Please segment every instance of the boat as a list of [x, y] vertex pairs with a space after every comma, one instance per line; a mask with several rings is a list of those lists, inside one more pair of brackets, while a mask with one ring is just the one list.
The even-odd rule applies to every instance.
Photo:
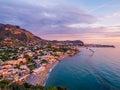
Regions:
[[89, 49], [90, 51], [94, 53], [95, 51], [91, 49]]

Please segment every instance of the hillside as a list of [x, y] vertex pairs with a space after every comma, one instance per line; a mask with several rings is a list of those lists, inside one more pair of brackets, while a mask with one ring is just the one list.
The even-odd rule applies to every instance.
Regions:
[[77, 45], [83, 46], [84, 44], [83, 42], [79, 40], [69, 41], [70, 40], [64, 41], [60, 41], [54, 40], [56, 41], [45, 40], [41, 38], [36, 36], [30, 32], [24, 29], [19, 26], [7, 24], [0, 24], [0, 46], [11, 46], [22, 45], [26, 45], [31, 44], [33, 45], [37, 43], [41, 42], [41, 44], [44, 44], [49, 43], [59, 45], [65, 46], [74, 45], [74, 46]]
[[21, 28], [21, 27], [13, 25], [7, 24], [0, 24], [0, 40], [3, 41], [12, 41], [13, 42], [17, 41], [30, 42], [34, 42], [32, 41], [37, 42], [38, 42], [42, 40], [42, 39], [34, 35], [30, 32], [26, 30]]

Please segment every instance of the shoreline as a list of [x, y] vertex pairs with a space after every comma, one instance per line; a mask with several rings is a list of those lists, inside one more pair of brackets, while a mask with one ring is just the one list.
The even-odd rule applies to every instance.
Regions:
[[52, 71], [55, 67], [55, 65], [56, 67], [59, 62], [57, 60], [53, 67], [49, 70], [49, 73], [48, 73], [45, 81], [43, 85], [44, 86], [46, 86], [47, 81]]
[[59, 58], [56, 62], [55, 60], [55, 63], [51, 69], [50, 67], [48, 74], [44, 83], [42, 86], [46, 86], [47, 81], [52, 71], [55, 67], [56, 65], [57, 67], [57, 65], [60, 61], [66, 57], [70, 56], [67, 54], [65, 55], [64, 55], [60, 57]]
[[31, 84], [35, 86], [37, 85], [46, 86], [47, 81], [52, 71], [55, 67], [63, 58], [73, 56], [78, 53], [78, 52], [78, 51], [71, 54], [67, 54], [61, 55], [59, 58], [58, 57], [56, 61], [51, 64], [49, 64], [46, 66], [44, 71], [36, 75], [32, 75], [34, 74], [30, 75], [29, 79], [28, 77], [26, 81], [25, 79], [26, 82]]

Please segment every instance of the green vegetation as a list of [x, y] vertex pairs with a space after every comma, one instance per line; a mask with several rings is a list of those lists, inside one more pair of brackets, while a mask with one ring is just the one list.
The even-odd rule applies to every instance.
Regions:
[[27, 55], [24, 55], [24, 58], [28, 61], [31, 59], [29, 55], [25, 54]]
[[9, 49], [0, 50], [0, 57], [1, 55], [0, 59], [4, 61], [11, 60], [12, 59], [17, 60], [18, 56], [15, 54], [18, 53], [18, 49], [14, 48], [14, 49], [9, 48]]
[[48, 60], [43, 59], [41, 63], [42, 65], [44, 63], [48, 63]]
[[24, 57], [27, 61], [29, 63], [34, 63], [33, 59], [28, 55], [26, 55], [28, 54], [24, 55]]
[[3, 90], [8, 90], [8, 86], [9, 82], [6, 80], [2, 80], [0, 83], [0, 89]]
[[0, 79], [4, 78], [2, 77], [4, 76], [0, 75]]
[[34, 65], [36, 64], [32, 64], [28, 65], [28, 66], [31, 71], [37, 68], [38, 67]]
[[9, 82], [6, 80], [4, 80], [0, 82], [0, 90], [69, 90], [67, 88], [61, 87], [47, 87], [49, 88], [40, 86], [34, 86], [27, 83], [25, 83], [22, 85], [16, 84], [18, 83], [14, 83], [10, 85], [9, 86]]

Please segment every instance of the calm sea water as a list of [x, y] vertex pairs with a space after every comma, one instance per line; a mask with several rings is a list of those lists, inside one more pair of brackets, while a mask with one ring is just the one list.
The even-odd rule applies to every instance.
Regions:
[[47, 81], [46, 86], [64, 86], [70, 89], [71, 90], [120, 90], [120, 47], [115, 47], [117, 48], [92, 48], [95, 52], [94, 54], [90, 51], [88, 49], [82, 48], [80, 53], [72, 57], [68, 57], [63, 59], [52, 71]]

